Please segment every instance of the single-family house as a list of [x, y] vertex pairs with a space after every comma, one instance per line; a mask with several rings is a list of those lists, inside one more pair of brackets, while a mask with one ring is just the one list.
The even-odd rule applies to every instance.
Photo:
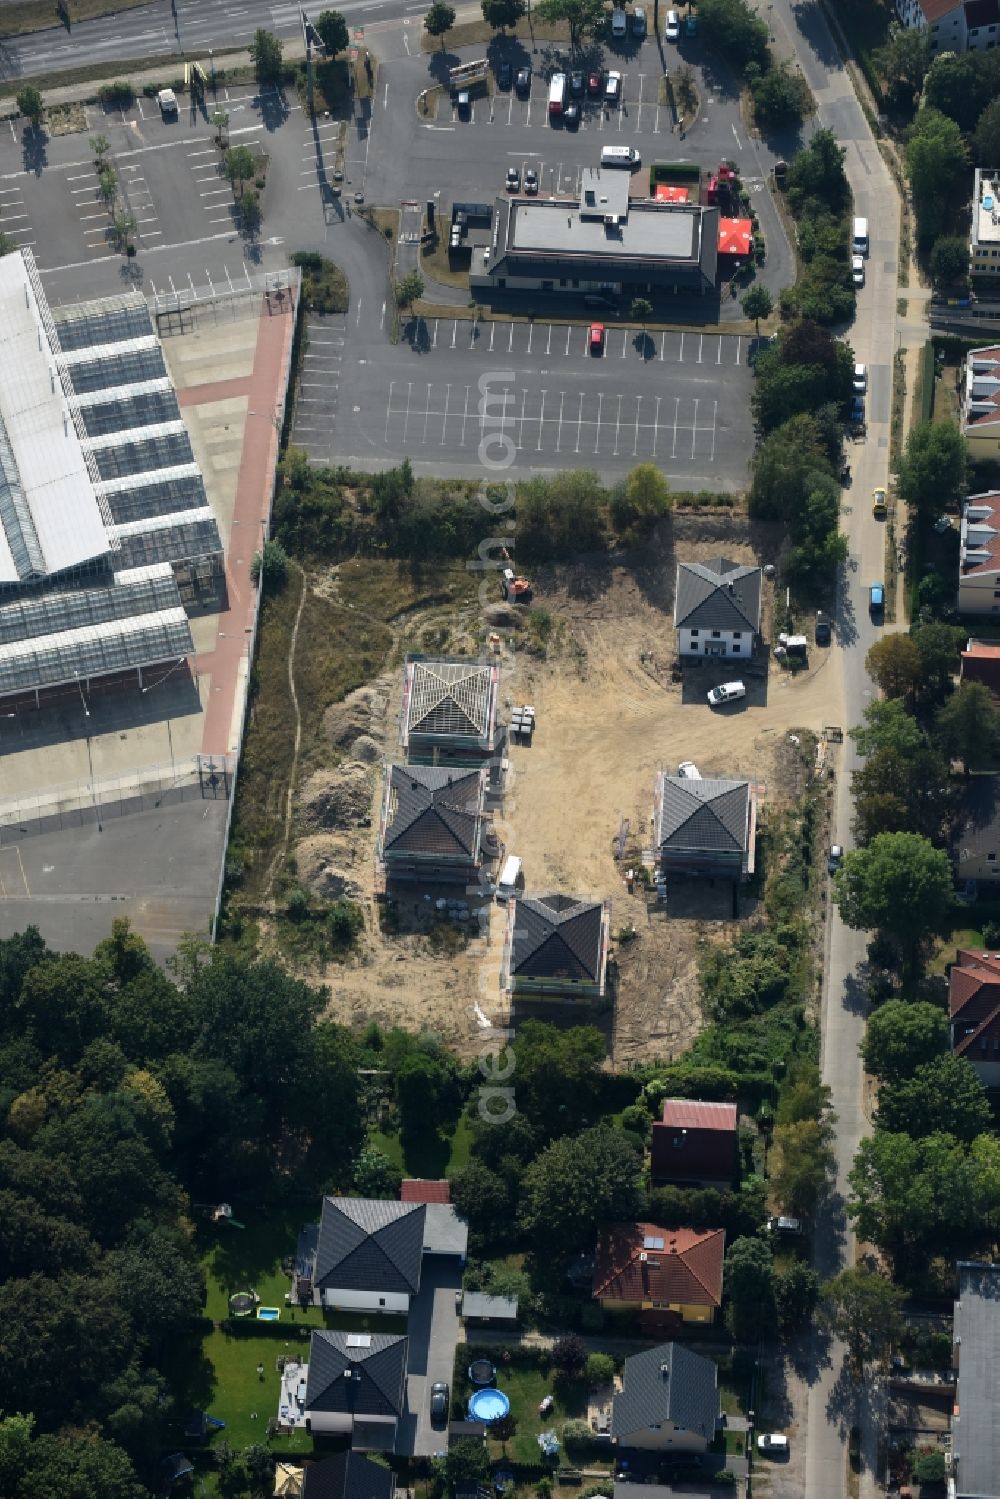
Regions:
[[953, 1362], [956, 1373], [956, 1387], [951, 1424], [951, 1471], [948, 1495], [954, 1499], [1000, 1499], [1000, 1423], [997, 1419], [997, 1373], [1000, 1344], [1000, 1264], [959, 1262], [957, 1266], [958, 1295], [954, 1305], [953, 1334]]
[[343, 1311], [408, 1315], [412, 1299], [419, 1291], [423, 1258], [428, 1255], [449, 1255], [464, 1263], [469, 1229], [450, 1204], [335, 1197], [324, 1197], [319, 1225], [306, 1225], [299, 1237], [294, 1280], [295, 1294], [300, 1301]]
[[755, 861], [756, 824], [756, 787], [748, 780], [694, 779], [661, 772], [657, 775], [653, 814], [653, 858], [663, 876], [702, 876], [740, 881], [753, 873]]
[[969, 1062], [987, 1087], [1000, 1087], [1000, 953], [959, 949], [949, 972], [949, 1004], [952, 1052]]
[[314, 1330], [310, 1336], [309, 1361], [305, 1371], [304, 1424], [313, 1435], [340, 1434], [350, 1436], [352, 1446], [390, 1451], [394, 1448], [398, 1423], [406, 1408], [407, 1337], [398, 1334], [350, 1333], [337, 1330]]
[[[985, 615], [1000, 614], [1000, 491], [990, 491], [970, 496], [964, 505], [960, 529], [959, 569], [957, 606], [960, 613]], [[997, 413], [997, 434], [1000, 443], [1000, 407]]]
[[725, 1240], [724, 1230], [667, 1229], [649, 1222], [612, 1225], [599, 1234], [592, 1294], [605, 1309], [632, 1307], [660, 1314], [663, 1321], [711, 1323], [722, 1300], [723, 1267]]
[[508, 902], [500, 986], [516, 998], [549, 998], [566, 1001], [598, 999], [604, 997], [610, 936], [610, 904], [558, 893], [551, 893], [533, 897], [524, 897]]
[[719, 1413], [716, 1363], [678, 1343], [668, 1342], [625, 1358], [621, 1388], [613, 1395], [611, 1435], [621, 1454], [621, 1449], [638, 1449], [661, 1453], [705, 1453], [715, 1436]]
[[704, 563], [680, 563], [677, 567], [674, 616], [678, 652], [680, 656], [750, 658], [760, 631], [762, 584], [761, 568], [737, 563], [721, 557]]
[[986, 346], [970, 351], [966, 358], [965, 375], [960, 402], [960, 422], [962, 434], [966, 440], [970, 457], [977, 461], [995, 459], [1000, 451], [1000, 346]]
[[401, 722], [401, 741], [410, 764], [479, 765], [492, 756], [498, 745], [498, 715], [499, 665], [495, 660], [429, 659], [409, 655], [405, 665]]
[[970, 638], [961, 653], [960, 681], [980, 683], [988, 688], [995, 696], [1000, 697], [1000, 642], [980, 640]]
[[989, 49], [996, 45], [1000, 29], [1000, 7], [997, 0], [895, 0], [897, 16], [905, 28], [926, 28], [931, 56], [941, 53]]
[[457, 882], [462, 885], [478, 881], [485, 855], [484, 838], [489, 826], [485, 812], [488, 772], [484, 767], [468, 769], [415, 765], [386, 765], [377, 842], [377, 860], [388, 881]]
[[308, 1465], [303, 1469], [302, 1499], [395, 1499], [395, 1476], [392, 1470], [383, 1464], [374, 1462], [358, 1451], [349, 1449]]
[[667, 1098], [663, 1104], [663, 1118], [653, 1123], [651, 1150], [651, 1177], [654, 1182], [692, 1184], [708, 1187], [727, 1188], [733, 1184], [738, 1162], [737, 1107], [736, 1103]]

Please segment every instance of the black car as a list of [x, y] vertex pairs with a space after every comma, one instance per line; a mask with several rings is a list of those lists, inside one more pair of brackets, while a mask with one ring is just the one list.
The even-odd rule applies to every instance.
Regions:
[[572, 100], [567, 103], [564, 109], [562, 117], [564, 125], [571, 127], [575, 127], [579, 124], [580, 116], [580, 108], [578, 104]]
[[430, 1418], [433, 1426], [444, 1426], [447, 1422], [449, 1411], [449, 1387], [447, 1383], [439, 1382], [432, 1385], [430, 1404]]
[[512, 83], [513, 73], [512, 66], [509, 61], [501, 62], [497, 71], [497, 77], [498, 87], [502, 90], [510, 90]]
[[531, 70], [528, 68], [523, 68], [518, 70], [515, 81], [515, 88], [518, 94], [523, 97], [527, 97], [530, 93], [531, 83]]
[[821, 612], [817, 612], [815, 627], [815, 637], [816, 643], [821, 645], [830, 644], [832, 637], [832, 631], [831, 622], [829, 618]]
[[575, 96], [582, 96], [585, 90], [585, 75], [583, 71], [579, 70], [575, 70], [570, 73], [569, 78], [569, 89], [571, 94]]

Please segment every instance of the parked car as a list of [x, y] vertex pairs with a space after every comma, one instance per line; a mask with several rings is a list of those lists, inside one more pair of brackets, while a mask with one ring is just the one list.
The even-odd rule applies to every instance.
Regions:
[[822, 645], [830, 643], [832, 638], [832, 625], [829, 617], [821, 612], [817, 612], [815, 627], [815, 637], [816, 643]]
[[589, 350], [592, 355], [602, 355], [604, 350], [606, 333], [605, 326], [600, 323], [593, 323], [589, 330]]
[[520, 172], [517, 167], [512, 166], [507, 169], [506, 176], [506, 188], [507, 192], [511, 193], [519, 191], [521, 183]]
[[835, 874], [840, 866], [843, 856], [843, 846], [835, 844], [830, 847], [828, 855], [828, 871], [831, 875]]
[[524, 190], [527, 195], [537, 195], [539, 188], [539, 183], [537, 174], [533, 169], [527, 169], [524, 175]]
[[585, 86], [585, 73], [581, 70], [573, 70], [569, 76], [569, 88], [571, 94], [578, 97], [584, 94]]
[[856, 363], [854, 366], [853, 381], [853, 389], [856, 394], [864, 395], [867, 389], [867, 366], [863, 363]]
[[771, 1433], [759, 1435], [757, 1441], [758, 1450], [763, 1453], [769, 1453], [775, 1455], [787, 1455], [789, 1451], [789, 1442], [787, 1437], [782, 1434]]
[[797, 1218], [786, 1216], [776, 1216], [768, 1219], [767, 1224], [769, 1231], [780, 1234], [795, 1235], [801, 1233], [801, 1221]]
[[873, 492], [873, 499], [872, 504], [874, 517], [881, 520], [887, 516], [887, 503], [886, 490], [881, 487], [876, 487]]
[[743, 681], [738, 680], [721, 684], [709, 690], [707, 694], [707, 698], [709, 705], [714, 707], [746, 697], [746, 687]]
[[457, 108], [459, 116], [466, 117], [471, 113], [471, 102], [469, 90], [461, 90], [457, 96]]
[[432, 1426], [442, 1426], [447, 1423], [449, 1408], [449, 1387], [447, 1383], [440, 1382], [432, 1384], [430, 1404], [430, 1415]]
[[627, 16], [624, 8], [616, 6], [612, 12], [611, 23], [611, 34], [614, 39], [619, 40], [624, 38], [627, 33]]
[[508, 61], [502, 61], [499, 66], [497, 72], [497, 81], [499, 89], [507, 91], [511, 88], [513, 75], [512, 64]]
[[852, 279], [854, 286], [859, 288], [864, 286], [865, 282], [865, 275], [864, 258], [860, 255], [852, 255]]
[[578, 126], [580, 118], [580, 106], [576, 101], [570, 100], [565, 106], [562, 117], [564, 125], [574, 127]]
[[622, 77], [621, 73], [616, 71], [610, 71], [607, 76], [605, 83], [604, 94], [605, 100], [609, 102], [617, 103], [620, 97]]
[[883, 613], [884, 607], [884, 585], [881, 583], [873, 583], [869, 588], [869, 608], [870, 614], [874, 617], [879, 617]]
[[530, 95], [531, 82], [531, 70], [528, 68], [522, 68], [517, 71], [515, 82], [515, 88], [517, 93], [522, 97], [526, 97]]
[[701, 780], [702, 778], [699, 770], [696, 764], [690, 761], [684, 761], [679, 764], [678, 769], [678, 776], [682, 778]]
[[667, 13], [664, 35], [666, 41], [676, 43], [679, 41], [680, 29], [680, 24], [678, 14], [676, 10], [670, 9]]
[[633, 11], [632, 16], [632, 30], [635, 37], [640, 41], [645, 38], [647, 28], [645, 10], [640, 6], [636, 6]]
[[592, 96], [600, 96], [603, 89], [603, 74], [600, 69], [590, 71], [587, 80], [587, 92]]

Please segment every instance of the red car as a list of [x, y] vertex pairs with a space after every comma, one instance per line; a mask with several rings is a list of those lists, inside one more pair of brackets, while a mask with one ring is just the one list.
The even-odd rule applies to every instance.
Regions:
[[599, 323], [595, 323], [590, 326], [589, 335], [589, 347], [591, 355], [602, 355], [605, 343], [605, 326]]
[[601, 70], [595, 70], [588, 73], [587, 86], [588, 93], [592, 96], [600, 96], [603, 90], [603, 76]]

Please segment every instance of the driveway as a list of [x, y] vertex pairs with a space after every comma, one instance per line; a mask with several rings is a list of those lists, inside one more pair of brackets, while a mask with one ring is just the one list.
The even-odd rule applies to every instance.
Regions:
[[409, 1339], [407, 1381], [408, 1411], [399, 1429], [397, 1451], [405, 1455], [428, 1456], [447, 1447], [447, 1428], [432, 1428], [429, 1416], [430, 1388], [436, 1382], [452, 1383], [454, 1356], [460, 1330], [455, 1291], [460, 1287], [462, 1270], [457, 1257], [434, 1256], [424, 1260], [419, 1294], [411, 1304], [408, 1321]]

